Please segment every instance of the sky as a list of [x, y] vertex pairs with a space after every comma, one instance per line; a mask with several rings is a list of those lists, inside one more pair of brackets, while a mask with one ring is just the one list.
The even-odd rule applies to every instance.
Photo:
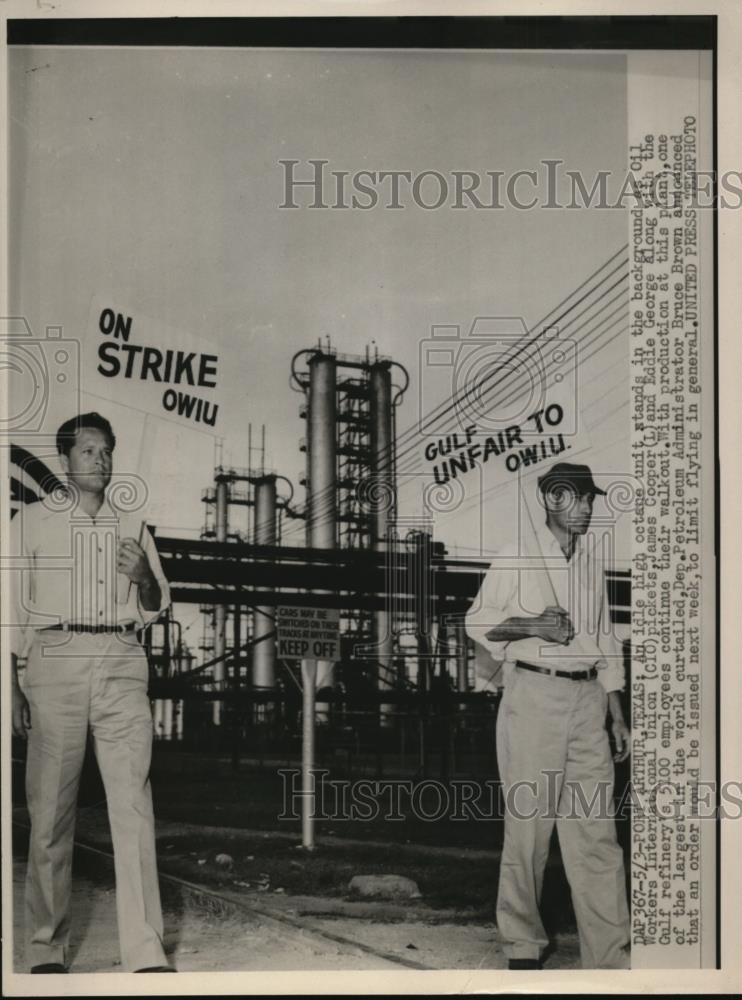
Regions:
[[[611, 53], [174, 49], [20, 47], [10, 50], [10, 304], [42, 340], [47, 327], [59, 327], [87, 358], [100, 336], [91, 319], [92, 302], [108, 300], [141, 322], [215, 345], [223, 358], [224, 463], [248, 465], [247, 428], [252, 423], [254, 443], [266, 425], [266, 465], [293, 481], [298, 502], [303, 502], [300, 397], [289, 385], [291, 357], [325, 337], [343, 354], [363, 354], [368, 344], [407, 368], [411, 381], [396, 416], [400, 433], [451, 395], [451, 375], [420, 363], [433, 327], [459, 327], [463, 336], [478, 315], [536, 324], [626, 243], [627, 217], [621, 210], [424, 210], [408, 200], [403, 210], [286, 210], [284, 159], [295, 159], [306, 177], [309, 159], [326, 159], [328, 171], [395, 170], [453, 172], [539, 170], [543, 159], [558, 159], [590, 178], [603, 169], [620, 176], [626, 161], [626, 57]], [[85, 395], [82, 402], [107, 413], [119, 431], [118, 466], [145, 469], [152, 517], [162, 534], [195, 535], [203, 523], [202, 491], [211, 482], [216, 448], [213, 437], [154, 418], [145, 421], [134, 397], [124, 406]], [[600, 410], [590, 451], [593, 468], [628, 471], [627, 335], [619, 337], [580, 370], [581, 398]], [[488, 507], [491, 487], [474, 473], [463, 482], [464, 499], [438, 518], [437, 534], [461, 557], [489, 553], [511, 529], [513, 510]], [[400, 512], [414, 514], [426, 440], [415, 435], [401, 465]], [[44, 419], [49, 432], [76, 407], [75, 397], [55, 386]], [[297, 521], [287, 542], [302, 544], [302, 527]], [[607, 377], [616, 391], [602, 402]]]

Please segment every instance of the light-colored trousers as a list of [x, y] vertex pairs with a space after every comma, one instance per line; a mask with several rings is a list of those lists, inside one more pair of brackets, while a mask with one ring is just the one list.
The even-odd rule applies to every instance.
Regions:
[[498, 763], [505, 796], [505, 830], [497, 903], [497, 924], [508, 958], [538, 959], [548, 942], [538, 910], [550, 840], [556, 822], [563, 863], [570, 886], [577, 923], [583, 968], [626, 968], [627, 956], [622, 949], [631, 939], [622, 849], [617, 844], [613, 803], [614, 769], [605, 723], [607, 696], [599, 680], [576, 681], [515, 669], [508, 676], [497, 722]]
[[153, 729], [151, 710], [147, 694], [148, 672], [146, 656], [135, 636], [76, 634], [48, 631], [37, 635], [29, 655], [24, 684], [31, 714], [26, 773], [26, 792], [31, 824], [26, 890], [26, 930], [29, 965], [56, 962], [67, 964], [72, 858], [77, 796], [89, 726], [105, 790], [114, 851], [117, 913], [122, 965], [125, 971], [166, 964], [162, 941], [163, 926], [156, 865], [154, 823], [149, 776]]

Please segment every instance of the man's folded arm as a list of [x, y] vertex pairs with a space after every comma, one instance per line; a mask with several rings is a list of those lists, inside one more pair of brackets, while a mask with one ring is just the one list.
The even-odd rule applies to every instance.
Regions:
[[517, 611], [518, 575], [516, 570], [490, 567], [483, 579], [480, 589], [465, 617], [465, 628], [469, 637], [480, 646], [497, 662], [502, 662], [506, 657], [506, 647], [515, 636], [507, 635], [501, 639], [488, 638], [488, 634], [514, 616]]

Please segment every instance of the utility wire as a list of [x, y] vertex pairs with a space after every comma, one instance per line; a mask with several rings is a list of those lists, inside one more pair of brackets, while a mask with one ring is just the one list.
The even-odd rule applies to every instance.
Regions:
[[[433, 410], [433, 419], [438, 421], [462, 403], [461, 399], [475, 392], [480, 392], [483, 384], [494, 377], [501, 370], [502, 365], [493, 371], [486, 373], [484, 377], [473, 385], [467, 385], [452, 401], [441, 404]], [[549, 326], [541, 330], [542, 335], [548, 329], [560, 322], [594, 294], [601, 285], [626, 266], [627, 261], [622, 261], [587, 292], [576, 300], [554, 319], [549, 322]], [[534, 328], [543, 327], [552, 315], [586, 286], [595, 277], [625, 251], [625, 245], [549, 312]], [[585, 315], [625, 281], [628, 275], [626, 273], [602, 292], [600, 296], [583, 310], [572, 318], [560, 329], [560, 333], [567, 329]], [[335, 487], [322, 492], [331, 496], [316, 495], [312, 508], [313, 518], [321, 516], [331, 510], [334, 498]], [[620, 292], [585, 321], [577, 330], [583, 329], [607, 308], [618, 300], [623, 298], [624, 293]], [[413, 436], [417, 438], [423, 421], [419, 421], [403, 432], [398, 441], [409, 441]], [[524, 345], [510, 357], [504, 360], [507, 362], [514, 359], [534, 345], [541, 333], [534, 338]], [[520, 374], [512, 371], [507, 372], [505, 377], [486, 391], [490, 392], [508, 379]], [[417, 439], [414, 449], [408, 448], [401, 454], [397, 451], [397, 462], [417, 447]], [[517, 397], [518, 393], [511, 384], [509, 397], [503, 403]], [[602, 325], [606, 319], [621, 311], [620, 307], [603, 319], [598, 326]], [[587, 360], [597, 352], [593, 352], [582, 359]], [[289, 529], [287, 536], [293, 529]]]

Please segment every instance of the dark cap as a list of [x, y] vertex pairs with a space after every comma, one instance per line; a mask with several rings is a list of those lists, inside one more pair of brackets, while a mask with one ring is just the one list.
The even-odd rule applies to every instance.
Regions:
[[605, 495], [605, 491], [599, 488], [594, 482], [590, 468], [586, 465], [559, 462], [538, 479], [538, 486], [542, 493], [549, 492], [560, 487], [565, 487], [571, 489], [579, 495], [583, 495], [587, 493]]

